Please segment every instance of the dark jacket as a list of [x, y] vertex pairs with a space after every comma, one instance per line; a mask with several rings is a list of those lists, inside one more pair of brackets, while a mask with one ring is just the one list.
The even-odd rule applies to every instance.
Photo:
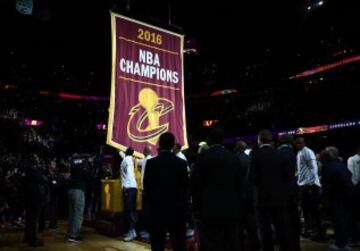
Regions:
[[298, 191], [297, 178], [295, 175], [297, 171], [297, 162], [296, 155], [292, 147], [288, 145], [281, 145], [278, 149], [279, 152], [285, 163], [284, 162], [285, 166], [289, 171], [290, 169], [292, 179], [289, 185], [289, 191], [288, 189], [289, 198], [291, 201], [297, 203], [298, 199]]
[[34, 166], [31, 166], [26, 169], [24, 179], [24, 189], [25, 201], [30, 202], [28, 203], [46, 204], [49, 200], [50, 196], [50, 192], [45, 172], [43, 171], [38, 167]]
[[49, 187], [50, 188], [51, 196], [57, 196], [59, 194], [60, 190], [60, 180], [57, 172], [49, 173], [51, 172], [47, 171], [47, 176]]
[[69, 189], [80, 189], [84, 191], [85, 191], [87, 182], [88, 182], [89, 178], [89, 171], [90, 167], [88, 161], [88, 156], [86, 155], [74, 154], [71, 158], [71, 171], [69, 185]]
[[239, 159], [240, 163], [240, 164], [246, 172], [247, 174], [250, 168], [250, 156], [245, 153], [246, 152], [239, 152], [237, 153], [236, 154]]
[[346, 165], [343, 161], [339, 160], [333, 160], [324, 164], [322, 172], [323, 195], [326, 202], [331, 202], [335, 201], [340, 202], [348, 202], [352, 189], [353, 185], [351, 179], [351, 174]]
[[185, 161], [177, 157], [171, 152], [163, 151], [165, 152], [160, 152], [158, 156], [148, 160], [146, 164], [146, 170], [144, 176], [144, 210], [150, 224], [165, 224], [180, 221], [185, 221], [188, 185], [189, 184], [188, 180], [187, 165]]
[[253, 184], [249, 181], [250, 167], [250, 156], [248, 155], [244, 152], [237, 152], [236, 154], [239, 159], [240, 163], [240, 167], [244, 175], [243, 180], [243, 199], [248, 203], [252, 203], [253, 205]]
[[250, 178], [256, 187], [257, 189], [257, 207], [279, 207], [287, 205], [288, 197], [287, 190], [293, 178], [292, 174], [292, 170], [288, 168], [285, 161], [277, 150], [270, 146], [264, 146], [256, 150], [251, 153], [251, 163]]
[[220, 145], [211, 146], [211, 147], [199, 155], [197, 162], [195, 163], [192, 175], [192, 190], [194, 213], [202, 220], [239, 220], [240, 216], [240, 207], [243, 191], [243, 186], [242, 182], [246, 171], [241, 169], [240, 161], [237, 156]]

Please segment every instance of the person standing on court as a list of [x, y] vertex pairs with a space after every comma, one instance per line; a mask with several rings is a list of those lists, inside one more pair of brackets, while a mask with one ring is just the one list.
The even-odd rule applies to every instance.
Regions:
[[201, 153], [194, 165], [191, 180], [194, 215], [199, 227], [200, 251], [235, 251], [240, 249], [240, 236], [241, 206], [243, 191], [243, 182], [246, 170], [242, 168], [238, 157], [223, 146], [224, 132], [218, 125], [210, 129], [209, 149]]
[[25, 218], [24, 241], [31, 247], [38, 247], [44, 245], [43, 241], [38, 238], [39, 224], [39, 220], [42, 209], [46, 203], [49, 195], [49, 191], [46, 177], [41, 169], [41, 164], [40, 158], [38, 154], [28, 153], [25, 159], [26, 170], [24, 176]]
[[186, 251], [186, 239], [185, 235], [186, 227], [186, 213], [188, 184], [189, 184], [187, 169], [187, 165], [185, 161], [175, 156], [172, 150], [175, 143], [175, 136], [168, 132], [161, 135], [159, 139], [159, 145], [158, 156], [148, 160], [146, 164], [146, 168], [144, 178], [144, 190], [145, 216], [148, 221], [150, 232], [151, 251], [164, 251], [166, 236], [169, 232], [172, 245], [174, 251]]
[[240, 161], [241, 167], [245, 170], [244, 185], [244, 189], [242, 198], [241, 219], [240, 232], [241, 244], [243, 249], [253, 251], [259, 251], [261, 248], [260, 240], [258, 234], [258, 226], [256, 218], [254, 199], [254, 193], [253, 184], [249, 182], [250, 162], [250, 156], [244, 152], [247, 148], [247, 144], [243, 141], [237, 141], [234, 147], [234, 151]]
[[299, 189], [297, 184], [296, 169], [297, 169], [296, 162], [296, 156], [293, 145], [294, 143], [294, 138], [290, 135], [284, 134], [286, 135], [281, 135], [278, 139], [279, 147], [278, 145], [278, 150], [283, 158], [285, 162], [286, 168], [290, 170], [291, 172], [292, 179], [288, 189], [287, 188], [288, 194], [288, 205], [290, 221], [290, 225], [293, 231], [292, 230], [293, 236], [292, 234], [293, 251], [301, 251], [300, 243], [301, 227], [299, 205]]
[[146, 168], [146, 162], [150, 159], [154, 157], [154, 156], [151, 155], [152, 149], [153, 148], [149, 145], [146, 145], [143, 151], [144, 157], [144, 158], [138, 161], [138, 166], [141, 167], [141, 182], [142, 202], [142, 210], [139, 221], [139, 227], [142, 231], [139, 232], [141, 238], [144, 239], [149, 239], [150, 237], [148, 230], [148, 228], [146, 218], [144, 214], [145, 209], [144, 208], [144, 196], [143, 192], [144, 176]]
[[138, 217], [136, 211], [137, 188], [137, 184], [135, 174], [134, 160], [133, 158], [134, 150], [130, 147], [126, 149], [125, 154], [121, 152], [119, 153], [123, 159], [120, 166], [120, 174], [123, 196], [124, 209], [126, 220], [127, 220], [128, 230], [123, 239], [125, 241], [131, 241], [135, 239], [137, 235], [135, 228], [135, 224], [137, 223]]
[[250, 179], [255, 186], [257, 196], [255, 204], [256, 203], [258, 213], [259, 225], [263, 251], [274, 251], [274, 245], [272, 227], [274, 225], [277, 238], [279, 243], [280, 251], [293, 251], [292, 246], [292, 230], [289, 226], [288, 197], [287, 191], [293, 178], [293, 172], [286, 166], [285, 162], [279, 152], [273, 147], [273, 134], [268, 130], [259, 131], [258, 140], [259, 149], [255, 150], [251, 153], [251, 158]]
[[[315, 241], [322, 241], [326, 240], [325, 235], [325, 230], [322, 224], [320, 213], [320, 209], [321, 195], [320, 191], [321, 187], [318, 168], [317, 160], [313, 150], [306, 146], [306, 142], [304, 138], [300, 137], [301, 138], [297, 138], [295, 143], [298, 151], [297, 156], [297, 174], [298, 180], [297, 182], [300, 189], [301, 206], [302, 208], [305, 223], [305, 227], [303, 235], [305, 237], [311, 237]], [[314, 230], [316, 230], [315, 235], [313, 233]]]
[[71, 156], [71, 171], [69, 183], [68, 196], [69, 206], [68, 233], [68, 237], [67, 241], [75, 243], [82, 241], [83, 237], [80, 235], [84, 212], [85, 206], [85, 194], [86, 186], [89, 178], [88, 169], [89, 171], [88, 155], [84, 154], [78, 154], [76, 153]]

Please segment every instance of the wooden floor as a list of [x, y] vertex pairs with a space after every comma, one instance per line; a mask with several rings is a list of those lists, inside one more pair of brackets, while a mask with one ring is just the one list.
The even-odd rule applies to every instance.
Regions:
[[[22, 243], [23, 236], [21, 231], [13, 229], [5, 231], [1, 231], [0, 236], [0, 251], [25, 251], [29, 250], [46, 251], [119, 251], [141, 251], [150, 250], [149, 245], [139, 242], [124, 243], [120, 238], [112, 238], [98, 234], [92, 228], [84, 228], [83, 236], [85, 240], [78, 244], [67, 243], [65, 240], [65, 225], [63, 224], [58, 232], [47, 232], [43, 233], [42, 237], [45, 242], [45, 246], [38, 248], [31, 248]], [[317, 243], [307, 240], [302, 240], [302, 251], [328, 251], [328, 244], [323, 244]], [[353, 249], [353, 251], [360, 251], [360, 249]]]
[[66, 234], [66, 226], [61, 225], [60, 230], [56, 232], [45, 232], [41, 235], [39, 235], [44, 241], [45, 245], [43, 247], [33, 248], [28, 247], [27, 245], [22, 243], [23, 235], [21, 231], [12, 229], [0, 232], [0, 251], [14, 251], [20, 250], [25, 251], [29, 250], [46, 251], [96, 251], [146, 251], [150, 250], [149, 245], [141, 242], [136, 242], [126, 243], [122, 241], [120, 237], [112, 238], [102, 235], [96, 233], [94, 229], [84, 227], [82, 233], [84, 240], [80, 243], [68, 243], [65, 238]]

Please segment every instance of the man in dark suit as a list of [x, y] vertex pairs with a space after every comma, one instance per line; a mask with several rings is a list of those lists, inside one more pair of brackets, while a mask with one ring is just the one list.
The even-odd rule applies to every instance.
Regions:
[[[258, 234], [258, 228], [255, 211], [254, 204], [254, 193], [253, 184], [249, 182], [250, 160], [250, 156], [244, 152], [246, 151], [247, 145], [244, 141], [238, 141], [234, 147], [234, 151], [239, 159], [241, 166], [245, 171], [244, 184], [243, 188], [244, 188], [241, 205], [241, 216], [240, 233], [241, 245], [244, 250], [257, 251], [261, 249], [261, 246]], [[245, 232], [247, 237], [245, 239]]]
[[296, 162], [296, 155], [293, 147], [294, 141], [293, 136], [285, 134], [279, 137], [278, 141], [279, 145], [278, 150], [283, 158], [287, 169], [291, 170], [292, 181], [289, 185], [289, 189], [287, 190], [288, 194], [288, 204], [289, 214], [290, 226], [292, 230], [292, 242], [293, 246], [292, 251], [301, 251], [300, 243], [301, 225], [300, 219], [299, 204], [299, 188], [297, 184], [297, 180], [296, 173], [297, 169]]
[[250, 178], [256, 187], [257, 197], [256, 204], [257, 204], [262, 245], [263, 251], [274, 251], [272, 228], [271, 225], [275, 226], [276, 233], [281, 251], [292, 251], [291, 235], [291, 228], [288, 227], [289, 221], [288, 210], [287, 206], [288, 198], [287, 190], [292, 179], [291, 169], [289, 170], [279, 152], [273, 147], [272, 143], [273, 137], [271, 132], [267, 130], [264, 130], [259, 133], [258, 138], [259, 149], [253, 152], [251, 156], [251, 163]]
[[234, 251], [239, 250], [239, 226], [241, 218], [240, 209], [241, 200], [243, 189], [244, 170], [241, 167], [240, 161], [235, 154], [225, 149], [222, 144], [224, 132], [221, 128], [212, 128], [210, 138], [210, 148], [199, 155], [193, 169], [192, 178], [192, 189], [194, 213], [199, 223], [200, 251]]
[[175, 141], [174, 135], [170, 133], [165, 133], [160, 136], [159, 143], [159, 152], [158, 156], [148, 160], [146, 164], [146, 168], [144, 176], [144, 189], [145, 217], [147, 218], [150, 229], [150, 239], [152, 251], [163, 251], [166, 235], [169, 231], [174, 251], [186, 251], [186, 239], [185, 235], [186, 229], [186, 212], [187, 200], [188, 180], [187, 165], [185, 161], [175, 156], [172, 151]]
[[351, 205], [351, 193], [353, 189], [353, 184], [351, 181], [351, 174], [346, 165], [339, 156], [339, 150], [335, 147], [330, 146], [320, 153], [320, 159], [323, 165], [322, 172], [323, 196], [324, 204], [329, 211], [333, 224], [335, 235], [335, 244], [329, 245], [329, 250], [352, 250], [348, 245], [349, 238], [348, 227], [349, 205]]
[[25, 160], [25, 164], [27, 165], [24, 178], [25, 212], [25, 216], [26, 222], [24, 232], [24, 242], [28, 243], [29, 246], [34, 247], [38, 247], [44, 245], [43, 241], [39, 239], [37, 235], [38, 231], [38, 225], [41, 212], [42, 208], [44, 208], [48, 200], [49, 194], [49, 189], [47, 183], [47, 179], [41, 167], [41, 162], [40, 158], [38, 154], [32, 154], [30, 152]]

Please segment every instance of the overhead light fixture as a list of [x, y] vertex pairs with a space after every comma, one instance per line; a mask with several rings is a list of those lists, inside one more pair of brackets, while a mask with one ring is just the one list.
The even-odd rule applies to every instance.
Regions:
[[106, 124], [104, 124], [100, 123], [96, 125], [96, 128], [99, 130], [106, 131]]
[[24, 119], [24, 125], [29, 126], [38, 127], [42, 125], [43, 123], [44, 122], [40, 120], [28, 119]]
[[217, 120], [205, 120], [204, 122], [203, 120], [202, 126], [205, 127], [210, 127], [219, 121]]

